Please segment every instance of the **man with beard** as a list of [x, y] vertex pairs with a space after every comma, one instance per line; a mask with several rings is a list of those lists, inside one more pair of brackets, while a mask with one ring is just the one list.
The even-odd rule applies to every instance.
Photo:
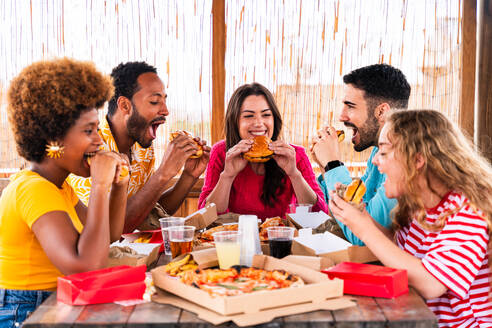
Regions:
[[[357, 69], [342, 77], [345, 84], [342, 113], [338, 119], [353, 131], [352, 143], [355, 151], [360, 152], [370, 147], [374, 147], [367, 162], [367, 169], [361, 179], [365, 183], [367, 190], [363, 198], [367, 212], [381, 225], [387, 227], [391, 225], [390, 211], [397, 203], [397, 199], [388, 199], [385, 195], [384, 185], [385, 175], [380, 173], [377, 168], [372, 162], [374, 156], [378, 151], [377, 144], [380, 131], [384, 123], [385, 115], [392, 109], [407, 109], [411, 89], [404, 75], [400, 70], [385, 64], [376, 64]], [[348, 185], [352, 180], [348, 170], [341, 160], [338, 138], [335, 128], [331, 126], [318, 130], [318, 136], [313, 138], [312, 157], [325, 172], [317, 178], [319, 183], [324, 192], [327, 203], [328, 201], [328, 190], [335, 190], [335, 184], [340, 183]], [[344, 224], [336, 220], [347, 240], [356, 245], [365, 245]]]
[[[154, 170], [155, 157], [152, 143], [156, 136], [156, 129], [166, 121], [166, 117], [169, 113], [166, 104], [167, 95], [164, 86], [157, 73], [156, 68], [144, 62], [129, 62], [121, 64], [114, 68], [111, 74], [115, 90], [114, 95], [108, 104], [108, 114], [101, 123], [99, 133], [104, 143], [104, 148], [124, 154], [130, 159], [131, 174], [128, 190], [128, 198], [125, 222], [124, 233], [130, 232], [137, 228], [144, 230], [159, 228], [158, 218], [175, 212], [179, 207], [196, 181], [206, 168], [210, 152], [210, 147], [205, 146], [205, 142], [195, 137], [196, 142], [203, 146], [203, 155], [199, 158], [188, 158], [197, 152], [198, 147], [191, 137], [181, 134], [170, 142], [159, 166]], [[87, 204], [91, 187], [91, 180], [71, 175], [67, 180], [74, 188], [80, 199]], [[179, 173], [182, 167], [183, 172], [174, 186], [166, 190], [166, 184]]]

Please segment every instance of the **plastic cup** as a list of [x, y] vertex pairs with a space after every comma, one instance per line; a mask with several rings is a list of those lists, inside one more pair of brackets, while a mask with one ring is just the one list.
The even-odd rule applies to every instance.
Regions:
[[262, 254], [260, 243], [258, 227], [258, 219], [256, 215], [239, 215], [238, 230], [242, 233], [241, 240], [241, 247], [240, 264], [246, 266], [252, 266], [252, 262], [254, 255], [258, 254]]
[[276, 258], [282, 258], [291, 254], [292, 241], [293, 239], [295, 229], [292, 227], [267, 227], [268, 238], [270, 250], [270, 255]]
[[170, 244], [172, 259], [182, 254], [185, 254], [191, 252], [193, 248], [193, 243], [195, 228], [194, 226], [172, 226], [164, 229], [168, 232]]
[[164, 229], [172, 226], [183, 226], [185, 221], [185, 219], [184, 218], [174, 217], [165, 217], [159, 219], [162, 234], [163, 238], [164, 247], [165, 251], [165, 255], [171, 255], [171, 251], [170, 244], [167, 231], [168, 230]]
[[308, 213], [312, 212], [312, 209], [313, 205], [311, 204], [300, 204], [294, 203], [296, 204], [290, 204], [289, 207], [289, 213], [295, 213], [297, 214]]
[[237, 231], [221, 231], [213, 234], [215, 246], [219, 263], [220, 269], [227, 269], [235, 265], [239, 265], [240, 261], [241, 245], [241, 232]]

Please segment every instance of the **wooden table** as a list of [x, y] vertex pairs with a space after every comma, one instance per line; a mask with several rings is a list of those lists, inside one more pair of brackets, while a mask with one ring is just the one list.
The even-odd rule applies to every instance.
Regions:
[[[216, 327], [198, 318], [195, 314], [169, 305], [165, 305], [151, 302], [133, 306], [126, 307], [114, 304], [104, 304], [84, 306], [72, 306], [56, 302], [56, 296], [52, 295], [34, 312], [24, 324], [24, 327], [77, 327], [81, 326], [90, 327], [132, 327], [175, 326], [177, 323], [179, 327]], [[356, 307], [333, 311], [318, 311], [279, 318], [261, 326], [268, 327], [417, 327], [437, 327], [436, 318], [426, 305], [423, 299], [412, 289], [408, 294], [392, 299], [365, 297], [354, 297], [357, 303]], [[233, 323], [220, 325], [220, 327], [236, 326]]]
[[[168, 305], [160, 304], [151, 302], [127, 307], [115, 304], [103, 304], [83, 306], [70, 306], [56, 301], [56, 295], [52, 295], [24, 322], [24, 327], [142, 327], [167, 326], [172, 327], [176, 326], [190, 328], [217, 327], [200, 319], [193, 313]], [[278, 318], [272, 322], [261, 325], [263, 327], [400, 327], [404, 328], [417, 327], [437, 327], [437, 321], [435, 316], [428, 308], [424, 301], [412, 288], [409, 293], [394, 299], [353, 296], [358, 306], [345, 309], [333, 311], [324, 310]], [[158, 261], [159, 265], [170, 261], [164, 255]], [[218, 327], [237, 326], [229, 322]]]

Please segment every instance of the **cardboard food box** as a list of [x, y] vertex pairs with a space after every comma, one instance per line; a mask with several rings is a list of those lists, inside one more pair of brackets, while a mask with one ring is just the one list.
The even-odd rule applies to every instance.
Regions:
[[356, 304], [347, 297], [341, 297], [329, 299], [320, 302], [312, 303], [305, 303], [266, 309], [253, 313], [245, 313], [233, 315], [222, 315], [196, 303], [187, 300], [178, 296], [174, 295], [159, 288], [156, 288], [157, 292], [152, 297], [152, 301], [159, 303], [172, 305], [194, 313], [201, 319], [217, 325], [231, 321], [240, 326], [250, 326], [270, 322], [278, 317], [298, 314], [320, 310], [337, 310], [355, 306]]
[[[110, 250], [110, 255], [108, 259], [108, 263], [107, 267], [122, 266], [120, 265], [137, 266], [144, 265], [149, 266], [158, 260], [161, 244], [157, 243], [136, 243], [116, 242], [111, 245]], [[127, 249], [131, 249], [133, 254], [129, 253]]]
[[[198, 264], [198, 268], [201, 269], [207, 268], [214, 267], [219, 265], [217, 256], [215, 248], [207, 248], [205, 249], [197, 250], [190, 253], [193, 260]], [[187, 254], [183, 254], [176, 257], [170, 262], [175, 262], [180, 260], [184, 258]]]
[[290, 262], [296, 264], [318, 271], [324, 270], [334, 266], [335, 263], [330, 259], [326, 257], [307, 256], [297, 255], [289, 255], [281, 259]]
[[286, 214], [286, 219], [290, 224], [298, 229], [309, 228], [315, 229], [326, 221], [330, 219], [330, 218], [326, 213], [322, 212], [303, 212], [302, 211], [295, 213], [290, 213]]
[[216, 206], [214, 203], [210, 203], [203, 208], [191, 214], [185, 218], [185, 225], [195, 226], [197, 230], [203, 229], [207, 227], [218, 219]]
[[353, 245], [346, 241], [329, 232], [325, 232], [322, 234], [312, 234], [312, 229], [301, 229], [299, 232], [299, 236], [294, 238], [292, 246], [292, 255], [302, 255], [326, 257], [330, 259], [337, 264], [343, 262], [349, 262], [364, 263], [378, 261], [378, 260], [366, 246], [359, 246]]
[[363, 264], [359, 263], [344, 262], [323, 271], [331, 278], [339, 278], [344, 280], [344, 293], [349, 294], [367, 296], [391, 298], [399, 296], [408, 292], [408, 279], [406, 270], [397, 269], [376, 265]]
[[[232, 315], [257, 313], [266, 309], [301, 304], [322, 303], [329, 299], [343, 296], [343, 282], [339, 279], [335, 279], [331, 280], [324, 274], [305, 267], [264, 255], [255, 255], [253, 259], [253, 267], [269, 270], [282, 269], [290, 273], [298, 275], [304, 280], [305, 285], [301, 287], [255, 292], [241, 295], [225, 297], [212, 297], [205, 291], [182, 283], [176, 278], [165, 274], [163, 265], [151, 271], [155, 286], [181, 297], [187, 300], [198, 304], [222, 315]], [[209, 252], [212, 250], [203, 250]]]
[[72, 305], [80, 305], [104, 303], [133, 299], [141, 299], [145, 291], [146, 287], [144, 280], [145, 278], [146, 265], [136, 267], [126, 266], [121, 266], [80, 273], [58, 278], [57, 291], [57, 300], [64, 303]]

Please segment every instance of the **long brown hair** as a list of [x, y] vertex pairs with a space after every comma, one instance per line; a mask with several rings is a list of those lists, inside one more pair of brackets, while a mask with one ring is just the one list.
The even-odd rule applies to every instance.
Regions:
[[[488, 161], [474, 150], [472, 144], [455, 125], [439, 112], [432, 110], [407, 110], [405, 111], [396, 111], [390, 115], [387, 121], [389, 125], [388, 137], [395, 148], [396, 156], [400, 158], [405, 171], [407, 193], [398, 199], [398, 204], [394, 210], [394, 217], [397, 228], [408, 225], [412, 217], [416, 218], [422, 226], [429, 228], [425, 221], [425, 208], [419, 190], [416, 177], [424, 172], [428, 185], [431, 176], [439, 181], [450, 190], [454, 190], [463, 194], [470, 200], [471, 206], [477, 207], [483, 212], [491, 234], [492, 222], [492, 168]], [[441, 229], [447, 216], [442, 215], [430, 229]], [[421, 169], [416, 168], [415, 159], [417, 155], [422, 156], [425, 164]]]
[[[282, 127], [282, 120], [279, 111], [272, 94], [266, 87], [258, 83], [252, 83], [243, 85], [236, 89], [230, 99], [227, 108], [225, 120], [226, 151], [241, 141], [238, 127], [242, 104], [247, 97], [252, 95], [259, 96], [263, 96], [267, 102], [274, 118], [274, 127], [272, 137], [273, 141], [277, 140], [280, 134]], [[277, 193], [281, 193], [285, 185], [285, 173], [277, 164], [275, 160], [272, 159], [265, 163], [265, 176], [262, 194], [259, 199], [266, 205], [273, 206]]]

